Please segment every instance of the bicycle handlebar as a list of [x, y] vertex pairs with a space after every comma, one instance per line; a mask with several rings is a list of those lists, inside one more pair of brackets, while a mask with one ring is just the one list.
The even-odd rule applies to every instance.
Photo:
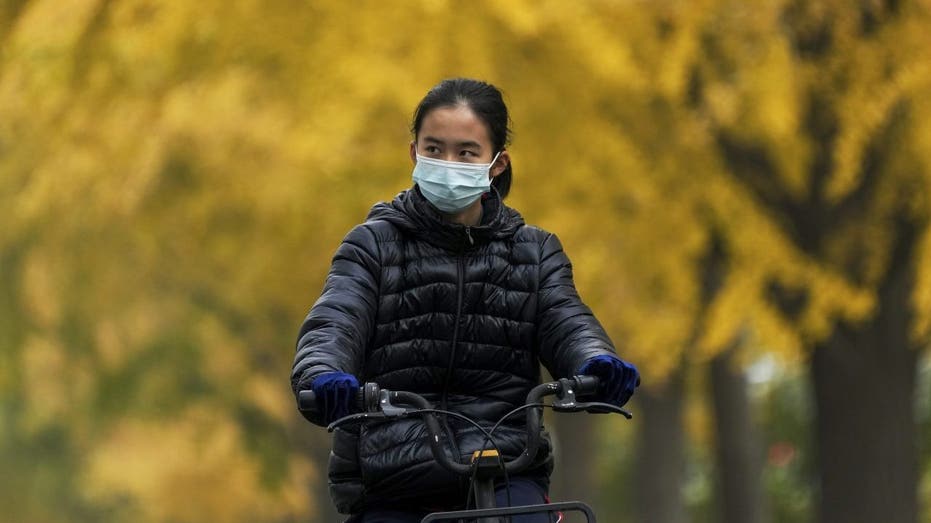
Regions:
[[[330, 431], [347, 422], [417, 415], [423, 418], [430, 435], [430, 446], [435, 459], [446, 469], [456, 474], [467, 475], [471, 473], [471, 465], [451, 460], [444, 451], [441, 441], [444, 434], [435, 415], [436, 411], [427, 399], [418, 394], [411, 392], [382, 389], [375, 383], [366, 383], [356, 394], [356, 408], [361, 412], [336, 420], [327, 427]], [[576, 396], [590, 395], [598, 390], [599, 378], [591, 376], [577, 376], [541, 384], [535, 387], [528, 393], [526, 405], [539, 405], [527, 409], [527, 437], [524, 452], [515, 459], [502, 463], [508, 474], [520, 472], [530, 465], [539, 447], [542, 424], [542, 398], [556, 394], [557, 398], [550, 406], [555, 410], [563, 412], [575, 412], [583, 410], [595, 413], [617, 412], [630, 419], [632, 415], [616, 406], [604, 403], [576, 401]], [[298, 393], [298, 407], [301, 411], [313, 414], [318, 413], [314, 391], [305, 390]], [[414, 409], [403, 408], [397, 405], [412, 405]]]

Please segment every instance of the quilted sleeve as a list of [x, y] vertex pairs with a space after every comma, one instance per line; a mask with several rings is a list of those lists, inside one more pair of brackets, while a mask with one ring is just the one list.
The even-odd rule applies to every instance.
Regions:
[[350, 231], [336, 251], [321, 295], [315, 303], [300, 328], [291, 376], [291, 385], [295, 395], [308, 388], [315, 377], [323, 373], [334, 371], [344, 372], [359, 377], [362, 369], [366, 349], [373, 332], [377, 307], [380, 267], [377, 242], [373, 231], [363, 224]]
[[538, 301], [537, 336], [541, 360], [555, 379], [576, 375], [583, 362], [592, 357], [605, 354], [615, 354], [614, 346], [600, 323], [581, 299], [574, 285], [571, 263], [557, 237], [549, 233], [541, 245], [540, 280]]

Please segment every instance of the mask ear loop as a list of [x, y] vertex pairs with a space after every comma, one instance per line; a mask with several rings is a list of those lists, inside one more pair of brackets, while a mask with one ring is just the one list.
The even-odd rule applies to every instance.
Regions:
[[492, 184], [493, 184], [495, 178], [491, 174], [491, 170], [500, 155], [503, 151], [503, 149], [498, 151], [493, 158], [489, 165], [488, 172], [489, 180], [493, 183], [489, 185], [489, 190], [482, 194], [482, 198], [483, 200], [489, 196], [489, 195], [494, 189]]
[[491, 170], [500, 155], [503, 151], [503, 149], [496, 154], [495, 155], [492, 160], [488, 165], [488, 170], [489, 180], [495, 178], [491, 176]]

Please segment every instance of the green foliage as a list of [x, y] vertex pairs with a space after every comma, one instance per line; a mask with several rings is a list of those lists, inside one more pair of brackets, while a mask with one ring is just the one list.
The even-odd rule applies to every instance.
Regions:
[[766, 383], [758, 386], [756, 402], [759, 409], [758, 417], [763, 430], [763, 442], [765, 446], [767, 465], [764, 471], [764, 485], [766, 489], [771, 520], [775, 523], [800, 523], [814, 520], [813, 497], [817, 483], [811, 427], [814, 416], [810, 390], [805, 376], [790, 372], [778, 376]]

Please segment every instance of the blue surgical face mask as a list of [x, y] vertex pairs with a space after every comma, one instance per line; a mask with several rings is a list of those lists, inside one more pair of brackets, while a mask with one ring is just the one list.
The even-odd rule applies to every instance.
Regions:
[[427, 199], [442, 212], [453, 214], [460, 212], [476, 201], [481, 195], [490, 189], [491, 179], [489, 175], [490, 169], [500, 154], [500, 150], [489, 164], [482, 164], [446, 161], [416, 155], [416, 163], [413, 170], [413, 179]]

